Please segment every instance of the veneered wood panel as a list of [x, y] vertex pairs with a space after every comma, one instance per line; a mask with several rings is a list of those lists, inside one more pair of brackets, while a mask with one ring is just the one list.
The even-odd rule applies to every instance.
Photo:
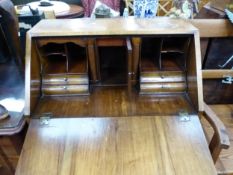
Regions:
[[91, 96], [75, 97], [50, 97], [42, 98], [34, 114], [39, 116], [44, 113], [52, 113], [54, 117], [60, 117], [64, 116], [69, 117], [76, 116], [74, 117], [103, 116], [118, 117], [122, 116], [145, 115], [175, 115], [184, 110], [190, 114], [195, 113], [193, 108], [189, 102], [189, 98], [184, 94], [163, 95], [159, 96], [153, 95], [148, 96], [146, 95], [144, 96], [138, 95], [138, 92], [132, 91], [131, 97], [128, 96], [127, 86], [117, 87], [113, 87], [92, 87]]
[[194, 106], [195, 106], [196, 110], [203, 111], [203, 88], [202, 81], [201, 62], [201, 55], [200, 46], [199, 33], [197, 32], [191, 40], [188, 54], [187, 65], [187, 92], [189, 95]]
[[206, 38], [210, 38], [213, 37], [213, 38], [218, 37], [226, 37], [233, 36], [233, 27], [229, 20], [225, 19], [193, 19], [195, 20], [190, 20], [190, 21], [195, 27], [199, 29], [200, 35], [200, 37]]
[[100, 174], [105, 175], [129, 175], [133, 174], [138, 175], [144, 174], [148, 175], [161, 174], [171, 175], [175, 174], [194, 175], [212, 175], [216, 174], [215, 168], [213, 164], [198, 116], [190, 116], [190, 121], [185, 122], [181, 122], [178, 116], [173, 116], [133, 117], [127, 118], [123, 117], [115, 118], [96, 118], [54, 119], [50, 120], [48, 125], [41, 125], [40, 121], [35, 119], [31, 120], [30, 126], [17, 169], [16, 175], [37, 175], [46, 174], [53, 175], [57, 174], [90, 175]]

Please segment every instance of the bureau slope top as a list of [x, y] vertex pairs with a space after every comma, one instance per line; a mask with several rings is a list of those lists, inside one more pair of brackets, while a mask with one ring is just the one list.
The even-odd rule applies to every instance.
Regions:
[[121, 18], [89, 19], [91, 18], [74, 19], [44, 20], [40, 21], [37, 25], [32, 28], [29, 33], [31, 37], [44, 36], [80, 36], [103, 35], [145, 35], [162, 34], [160, 35], [167, 34], [193, 34], [199, 30], [192, 25], [192, 24], [187, 21], [180, 19], [172, 19], [165, 17], [152, 18], [148, 19], [144, 19], [138, 18], [131, 17], [127, 18]]

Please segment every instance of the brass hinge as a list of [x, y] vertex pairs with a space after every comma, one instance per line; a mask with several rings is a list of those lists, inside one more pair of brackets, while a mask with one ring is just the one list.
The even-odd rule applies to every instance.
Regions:
[[190, 117], [188, 113], [189, 112], [184, 111], [180, 111], [179, 114], [179, 121], [184, 122], [190, 121]]
[[53, 114], [51, 113], [43, 113], [40, 118], [40, 124], [43, 125], [48, 125], [51, 118], [52, 118]]

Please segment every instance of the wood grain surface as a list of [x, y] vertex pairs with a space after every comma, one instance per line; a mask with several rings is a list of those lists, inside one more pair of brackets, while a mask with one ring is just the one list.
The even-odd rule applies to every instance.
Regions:
[[62, 13], [57, 13], [55, 14], [57, 19], [65, 19], [70, 18], [68, 19], [73, 18], [79, 18], [84, 16], [84, 8], [80, 6], [73, 4], [69, 4], [69, 8], [70, 7], [68, 11], [60, 12]]
[[198, 116], [192, 114], [189, 121], [182, 122], [178, 116], [130, 117], [104, 118], [87, 118], [65, 119], [51, 119], [48, 125], [42, 125], [38, 119], [32, 119], [30, 125], [16, 171], [16, 175], [37, 175], [46, 174], [53, 175], [57, 174], [62, 175], [93, 175], [97, 174], [108, 175], [143, 175], [141, 174], [150, 175], [158, 174], [165, 175], [171, 175], [175, 174], [180, 175], [214, 175], [216, 172]]
[[196, 27], [197, 27], [200, 33], [200, 37], [206, 38], [217, 37], [226, 37], [233, 36], [233, 33], [232, 26], [229, 20], [225, 19], [195, 19], [189, 21]]
[[41, 98], [40, 102], [37, 107], [34, 113], [33, 117], [40, 116], [44, 113], [52, 113], [54, 117], [94, 117], [110, 117], [133, 116], [143, 116], [166, 115], [177, 115], [181, 111], [185, 111], [190, 114], [196, 113], [190, 102], [189, 98], [185, 94], [169, 95], [155, 96], [157, 95], [149, 95], [142, 96], [135, 92], [131, 94], [131, 97], [128, 97], [128, 93], [126, 85], [121, 87], [93, 87], [92, 91], [90, 96], [76, 97], [49, 97]]
[[[63, 37], [65, 38], [73, 36], [78, 36], [82, 37], [89, 36], [94, 38], [109, 37], [115, 36], [126, 37], [137, 36], [139, 37], [157, 35], [184, 35], [193, 36], [193, 48], [190, 61], [189, 63], [194, 67], [188, 74], [189, 84], [190, 97], [198, 110], [203, 112], [203, 100], [201, 70], [201, 59], [200, 50], [199, 31], [188, 21], [177, 19], [163, 18], [147, 19], [139, 19], [129, 17], [131, 18], [101, 19], [95, 19], [97, 20], [82, 18], [84, 19], [75, 19], [53, 20], [42, 20], [28, 32], [27, 38], [25, 62], [26, 62], [25, 81], [25, 89], [27, 93], [25, 95], [25, 115], [30, 115], [37, 101], [41, 96], [34, 94], [30, 86], [33, 75], [30, 74], [34, 71], [36, 76], [40, 75], [31, 68], [36, 64], [33, 64], [33, 60], [35, 60], [35, 56], [33, 56], [33, 45], [32, 40], [36, 38], [37, 39], [41, 37]], [[135, 58], [132, 60], [134, 73], [138, 72], [134, 69], [138, 67], [138, 57], [132, 57]], [[91, 70], [93, 70], [92, 74], [95, 75], [96, 70], [92, 64], [90, 64]], [[93, 51], [94, 45], [89, 43], [88, 48]], [[90, 63], [94, 63], [96, 58], [92, 57], [90, 59]], [[93, 81], [97, 80], [97, 77], [93, 77]], [[89, 56], [94, 55], [89, 52]], [[133, 76], [132, 81], [136, 80]], [[137, 43], [137, 51], [139, 50]], [[133, 44], [134, 48], [135, 44]]]
[[128, 35], [133, 34], [131, 35], [162, 34], [193, 34], [199, 31], [192, 24], [187, 21], [178, 19], [162, 18], [154, 18], [146, 19], [130, 17], [128, 18], [116, 18], [112, 19], [112, 18], [93, 19], [89, 18], [75, 19], [46, 20], [42, 20], [29, 31], [30, 36], [40, 37], [38, 36], [72, 36], [105, 35]]

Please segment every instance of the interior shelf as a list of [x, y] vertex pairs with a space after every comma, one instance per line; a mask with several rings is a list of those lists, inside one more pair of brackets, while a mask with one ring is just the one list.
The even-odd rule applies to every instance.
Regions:
[[40, 51], [44, 57], [50, 56], [53, 55], [59, 55], [66, 56], [66, 54], [64, 44], [48, 43], [50, 44], [45, 45], [40, 48]]
[[70, 42], [67, 39], [67, 42], [57, 44], [52, 41], [43, 45], [38, 44], [38, 48], [42, 70], [41, 75], [42, 82], [42, 86], [41, 91], [44, 96], [69, 95], [85, 95], [89, 94], [89, 84], [88, 69], [87, 52], [86, 48]]
[[58, 44], [53, 43], [49, 43], [39, 49], [42, 57], [42, 64], [43, 70], [42, 74], [54, 74], [69, 73], [73, 74], [77, 73], [78, 74], [87, 73], [87, 57], [85, 48], [79, 46], [72, 43]]
[[67, 46], [68, 64], [68, 73], [75, 74], [81, 74], [85, 73], [86, 74], [88, 70], [87, 57], [86, 49], [77, 45], [76, 45], [72, 43], [68, 43]]
[[106, 47], [98, 47], [100, 66], [101, 84], [104, 85], [112, 85], [127, 84], [127, 57], [126, 50], [125, 46], [111, 46]]
[[[188, 49], [190, 40], [189, 37], [167, 37], [165, 38], [149, 38], [143, 39], [142, 45], [141, 64], [141, 70], [142, 72], [146, 71], [179, 71], [177, 70], [185, 71], [186, 64], [186, 60], [187, 50]], [[148, 51], [148, 44], [149, 46], [150, 44], [149, 49]], [[143, 50], [145, 48], [147, 48], [147, 49]]]
[[141, 72], [148, 72], [159, 71], [159, 67], [158, 60], [156, 62], [155, 58], [149, 57], [144, 57], [141, 61]]
[[43, 73], [41, 74], [60, 74], [66, 72], [67, 72], [67, 70], [66, 57], [61, 55], [51, 55], [46, 57], [46, 61], [45, 59], [43, 65]]
[[161, 57], [161, 70], [164, 71], [185, 71], [185, 60], [183, 54], [177, 53], [165, 53], [167, 54], [162, 54]]
[[189, 43], [189, 38], [185, 37], [167, 37], [162, 39], [162, 44], [161, 53], [166, 53], [170, 52], [181, 53], [181, 54], [185, 53], [186, 48], [188, 43]]

